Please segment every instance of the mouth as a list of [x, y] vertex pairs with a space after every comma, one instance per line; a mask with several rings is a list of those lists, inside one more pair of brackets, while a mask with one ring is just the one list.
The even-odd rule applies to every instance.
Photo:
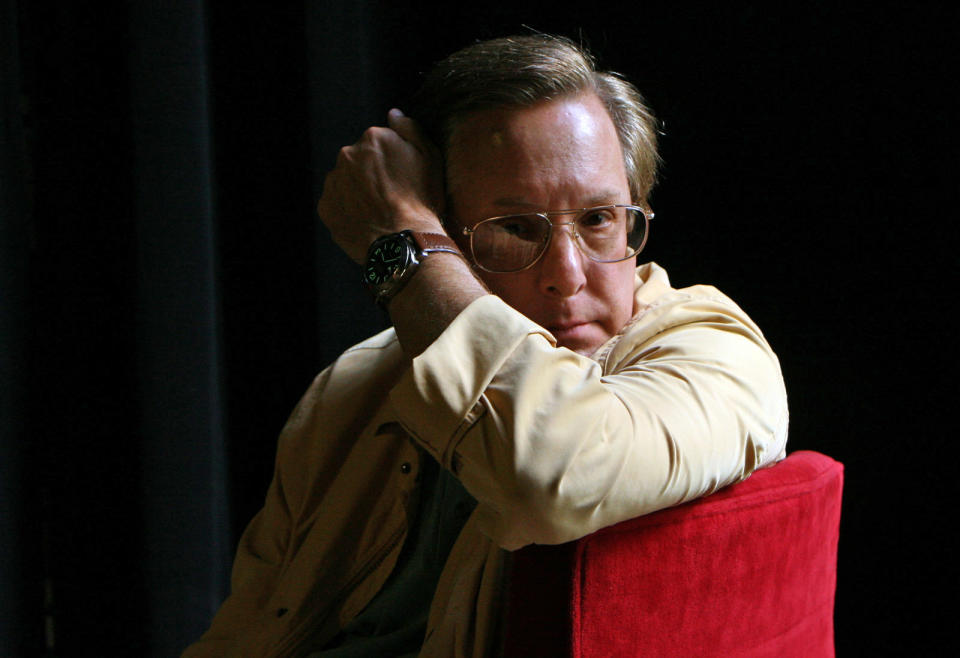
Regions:
[[588, 330], [591, 323], [587, 321], [571, 321], [548, 325], [546, 328], [557, 338], [558, 342], [562, 345], [570, 340], [579, 338]]

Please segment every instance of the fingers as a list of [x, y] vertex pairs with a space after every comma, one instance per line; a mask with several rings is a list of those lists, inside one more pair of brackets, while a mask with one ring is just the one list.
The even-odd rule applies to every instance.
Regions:
[[355, 143], [339, 150], [335, 168], [326, 175], [316, 212], [336, 242], [354, 261], [361, 262], [370, 243], [380, 235], [410, 228], [432, 232], [443, 231], [437, 216], [442, 212], [444, 201], [442, 165], [437, 153], [423, 136], [416, 122], [394, 109], [388, 115], [388, 127], [370, 126]]
[[419, 131], [414, 121], [403, 114], [401, 110], [394, 108], [388, 111], [388, 126], [396, 132], [407, 141], [414, 142], [419, 138]]
[[429, 196], [434, 200], [432, 206], [437, 213], [442, 213], [445, 201], [442, 166], [443, 158], [440, 148], [429, 139], [415, 120], [405, 116], [401, 110], [394, 108], [388, 112], [388, 127], [407, 142], [414, 146], [426, 159], [431, 170], [430, 191]]
[[422, 132], [419, 125], [415, 120], [405, 116], [401, 110], [394, 108], [388, 112], [388, 126], [406, 141], [412, 144], [424, 154], [431, 155], [435, 154], [435, 148]]

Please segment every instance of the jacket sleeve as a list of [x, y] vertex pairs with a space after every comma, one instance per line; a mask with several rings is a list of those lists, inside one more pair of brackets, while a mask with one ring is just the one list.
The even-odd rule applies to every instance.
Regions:
[[302, 444], [308, 434], [303, 428], [310, 423], [310, 410], [315, 407], [329, 373], [325, 371], [319, 375], [292, 413], [279, 438], [275, 470], [262, 508], [247, 526], [238, 544], [231, 575], [231, 592], [216, 614], [208, 631], [181, 655], [185, 658], [256, 655], [259, 639], [255, 631], [261, 626], [265, 606], [275, 589], [288, 552], [292, 522], [304, 489], [302, 469], [281, 469], [282, 464], [298, 464], [303, 460], [298, 457], [304, 450]]
[[209, 628], [200, 639], [185, 650], [181, 658], [248, 655], [244, 649], [250, 640], [243, 637], [259, 625], [259, 617], [276, 584], [282, 564], [285, 541], [289, 534], [289, 515], [279, 479], [275, 478], [270, 487], [264, 506], [247, 527], [241, 538], [234, 559], [231, 581], [231, 593], [218, 610]]
[[624, 334], [602, 364], [555, 345], [552, 335], [492, 295], [472, 303], [413, 364], [391, 393], [391, 401], [411, 435], [445, 467], [453, 471], [477, 500], [482, 531], [505, 549], [513, 550], [530, 543], [560, 543], [579, 538], [602, 527], [702, 496], [748, 476], [753, 470], [783, 457], [787, 431], [786, 395], [778, 361], [758, 329], [734, 303], [713, 288], [700, 287], [662, 294]]

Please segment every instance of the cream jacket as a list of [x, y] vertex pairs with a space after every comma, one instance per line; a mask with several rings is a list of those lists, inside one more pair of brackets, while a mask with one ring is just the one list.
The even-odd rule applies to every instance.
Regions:
[[425, 352], [410, 362], [390, 329], [350, 349], [316, 378], [281, 433], [274, 476], [264, 506], [242, 535], [233, 569], [232, 590], [206, 633], [184, 656], [299, 656], [329, 640], [366, 605], [385, 582], [398, 557], [416, 503], [418, 463], [428, 455], [453, 472], [478, 502], [446, 562], [431, 608], [422, 656], [483, 656], [491, 654], [505, 552], [533, 543], [560, 543], [576, 539], [603, 527], [713, 492], [784, 456], [788, 416], [786, 396], [778, 361], [757, 327], [732, 301], [711, 286], [672, 290], [665, 271], [652, 263], [637, 268], [636, 314], [629, 324], [590, 359], [557, 347], [551, 334], [492, 295], [473, 301]]

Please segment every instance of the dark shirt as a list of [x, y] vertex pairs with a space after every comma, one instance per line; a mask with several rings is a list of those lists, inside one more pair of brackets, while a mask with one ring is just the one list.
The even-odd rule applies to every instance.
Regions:
[[453, 475], [438, 466], [432, 458], [425, 456], [422, 463], [418, 512], [392, 574], [381, 589], [362, 612], [348, 624], [332, 642], [322, 649], [309, 654], [308, 658], [354, 658], [398, 656], [416, 656], [423, 643], [430, 605], [442, 570], [452, 547], [476, 502]]

